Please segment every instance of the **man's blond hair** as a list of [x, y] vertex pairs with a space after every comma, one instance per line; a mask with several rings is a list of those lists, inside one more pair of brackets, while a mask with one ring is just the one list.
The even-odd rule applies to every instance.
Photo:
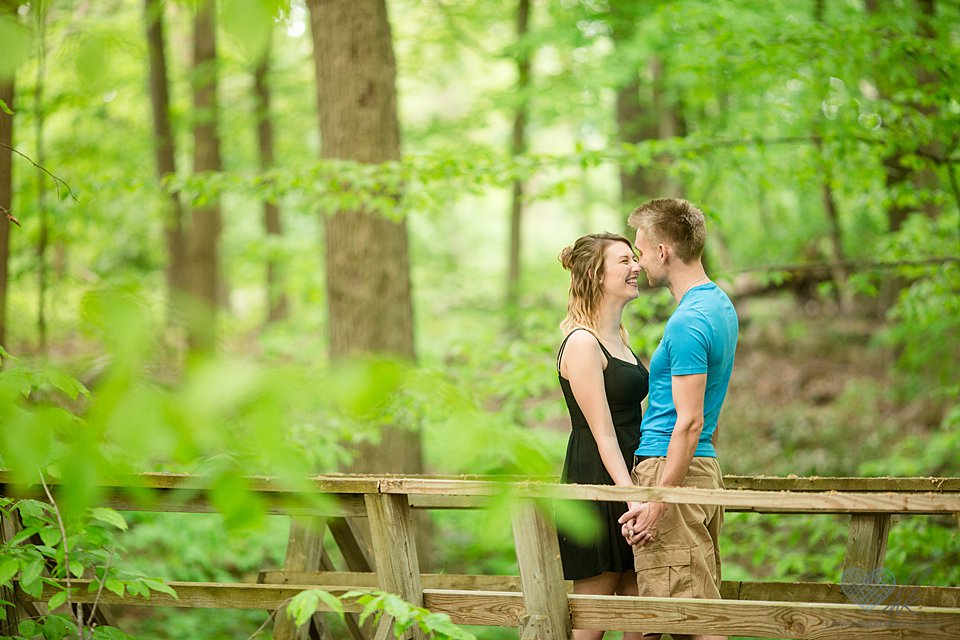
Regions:
[[673, 198], [661, 198], [648, 201], [635, 209], [628, 218], [628, 223], [631, 228], [642, 230], [653, 243], [669, 245], [683, 262], [688, 264], [702, 257], [705, 244], [705, 216], [696, 206], [686, 200]]

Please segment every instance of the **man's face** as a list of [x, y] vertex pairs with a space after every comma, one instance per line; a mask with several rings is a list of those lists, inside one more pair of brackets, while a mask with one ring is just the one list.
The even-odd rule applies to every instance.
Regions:
[[639, 265], [644, 272], [651, 287], [664, 286], [667, 284], [666, 272], [660, 259], [660, 246], [654, 245], [643, 229], [638, 229], [636, 234], [635, 245], [639, 259]]

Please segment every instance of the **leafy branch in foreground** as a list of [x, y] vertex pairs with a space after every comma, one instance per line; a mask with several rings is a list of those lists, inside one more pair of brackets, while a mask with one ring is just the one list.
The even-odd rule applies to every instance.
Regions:
[[[126, 593], [149, 598], [152, 590], [177, 597], [173, 589], [161, 581], [117, 570], [112, 564], [119, 546], [113, 536], [116, 530], [124, 531], [128, 528], [122, 516], [114, 510], [106, 508], [88, 509], [79, 519], [65, 520], [44, 481], [44, 486], [49, 502], [31, 499], [13, 500], [0, 497], [0, 517], [13, 522], [20, 520], [22, 529], [4, 541], [0, 547], [0, 587], [13, 587], [15, 583], [24, 594], [37, 601], [45, 601], [50, 613], [65, 606], [70, 615], [53, 614], [20, 620], [15, 638], [27, 639], [40, 635], [49, 640], [73, 637], [83, 640], [116, 640], [130, 637], [118, 629], [94, 624], [95, 614], [104, 588], [121, 597]], [[96, 594], [88, 614], [73, 602], [77, 588], [71, 583], [87, 576], [94, 576], [87, 584], [87, 591]], [[0, 600], [0, 621], [6, 620], [12, 602]]]
[[359, 615], [360, 625], [370, 618], [377, 624], [385, 615], [392, 619], [394, 637], [400, 639], [406, 631], [415, 626], [419, 627], [428, 637], [438, 640], [476, 640], [474, 635], [453, 624], [445, 613], [432, 613], [428, 610], [414, 605], [393, 594], [377, 590], [358, 590], [346, 592], [338, 597], [326, 591], [318, 589], [310, 589], [302, 592], [292, 598], [286, 608], [286, 614], [293, 619], [298, 627], [306, 623], [322, 605], [344, 618], [344, 601], [353, 600], [364, 608]]

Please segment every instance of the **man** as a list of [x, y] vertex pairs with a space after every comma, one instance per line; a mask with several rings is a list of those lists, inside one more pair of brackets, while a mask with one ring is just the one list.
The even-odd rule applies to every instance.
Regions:
[[[738, 321], [735, 309], [726, 294], [707, 277], [701, 259], [705, 242], [705, 221], [702, 212], [684, 199], [656, 199], [639, 206], [627, 221], [635, 230], [639, 263], [651, 286], [666, 286], [679, 304], [667, 322], [663, 339], [651, 358], [649, 406], [642, 420], [640, 444], [636, 452], [633, 481], [640, 486], [684, 486], [704, 488], [724, 488], [715, 448], [719, 415], [729, 383], [738, 336]], [[719, 598], [720, 566], [718, 539], [723, 516], [722, 507], [651, 502], [632, 509], [620, 517], [624, 535], [633, 547], [640, 596]]]

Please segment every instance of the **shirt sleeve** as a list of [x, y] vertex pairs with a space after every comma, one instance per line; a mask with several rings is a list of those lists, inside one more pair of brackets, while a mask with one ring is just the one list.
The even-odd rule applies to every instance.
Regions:
[[690, 375], [707, 373], [711, 339], [710, 325], [702, 314], [696, 313], [686, 313], [681, 315], [675, 315], [671, 320], [674, 326], [670, 326], [670, 365], [671, 375]]

